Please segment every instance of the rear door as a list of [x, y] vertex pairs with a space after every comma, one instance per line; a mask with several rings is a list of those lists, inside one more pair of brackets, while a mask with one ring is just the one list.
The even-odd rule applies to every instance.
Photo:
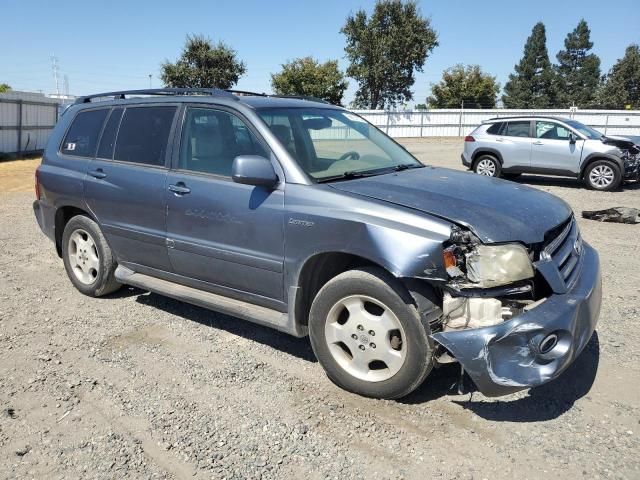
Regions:
[[166, 247], [166, 180], [170, 159], [169, 142], [178, 106], [163, 104], [113, 108], [105, 125], [95, 159], [90, 162], [85, 182], [85, 197], [90, 209], [98, 220], [105, 235], [119, 262], [133, 267], [142, 266], [165, 271], [171, 270]]
[[502, 168], [526, 171], [530, 167], [531, 147], [532, 140], [531, 135], [531, 121], [525, 120], [505, 122], [500, 130], [495, 140], [503, 160]]
[[570, 143], [570, 135], [572, 132], [566, 127], [556, 122], [548, 120], [537, 120], [535, 123], [535, 138], [532, 144], [532, 148], [531, 165], [534, 170], [538, 170], [542, 173], [546, 172], [564, 175], [576, 176], [579, 171], [580, 160], [584, 143], [585, 142], [576, 135], [577, 139], [575, 143]]
[[273, 190], [262, 187], [234, 183], [231, 177], [232, 164], [235, 157], [242, 154], [260, 155], [269, 158], [271, 154], [265, 144], [247, 122], [232, 111], [204, 106], [190, 106], [185, 110], [181, 138], [181, 145], [174, 155], [174, 169], [169, 173], [167, 181], [168, 196], [167, 231], [170, 259], [174, 272], [186, 278], [188, 283], [195, 283], [198, 287], [245, 299], [247, 293], [257, 303], [276, 305], [269, 302], [283, 300], [284, 228], [284, 187]]

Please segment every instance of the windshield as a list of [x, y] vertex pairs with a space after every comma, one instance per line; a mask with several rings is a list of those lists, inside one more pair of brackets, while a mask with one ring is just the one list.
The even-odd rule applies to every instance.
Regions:
[[592, 128], [585, 125], [580, 122], [573, 120], [566, 120], [565, 123], [589, 139], [598, 140], [602, 138], [603, 134]]
[[376, 128], [357, 115], [341, 110], [309, 107], [311, 108], [276, 108], [259, 110], [258, 113], [284, 147], [298, 163], [305, 172], [317, 181], [329, 181], [333, 179], [348, 178], [385, 173], [392, 171], [423, 166], [413, 156]]

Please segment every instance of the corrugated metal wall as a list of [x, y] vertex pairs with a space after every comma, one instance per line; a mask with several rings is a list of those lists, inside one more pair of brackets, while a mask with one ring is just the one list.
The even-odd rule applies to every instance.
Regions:
[[443, 109], [439, 110], [397, 112], [353, 110], [393, 137], [465, 136], [469, 133], [483, 121], [495, 117], [533, 114], [554, 116], [569, 117], [593, 127], [603, 133], [611, 135], [640, 135], [640, 111], [572, 110], [514, 110], [504, 109], [482, 110]]
[[37, 93], [17, 92], [0, 93], [0, 153], [13, 154], [19, 154], [39, 151], [43, 149], [50, 133], [58, 118], [58, 109], [59, 101]]

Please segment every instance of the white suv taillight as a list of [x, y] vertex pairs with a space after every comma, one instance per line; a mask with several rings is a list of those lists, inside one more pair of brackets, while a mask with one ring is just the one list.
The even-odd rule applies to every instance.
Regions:
[[475, 138], [473, 136], [469, 135], [464, 138], [465, 143], [466, 142], [475, 142]]

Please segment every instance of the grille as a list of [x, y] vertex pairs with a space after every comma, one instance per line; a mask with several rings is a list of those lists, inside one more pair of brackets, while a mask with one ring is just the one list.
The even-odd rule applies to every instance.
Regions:
[[549, 240], [544, 247], [543, 254], [551, 258], [551, 259], [558, 269], [566, 285], [570, 286], [574, 281], [577, 276], [580, 257], [582, 253], [582, 240], [575, 218], [571, 217], [567, 224], [561, 227], [558, 233]]

